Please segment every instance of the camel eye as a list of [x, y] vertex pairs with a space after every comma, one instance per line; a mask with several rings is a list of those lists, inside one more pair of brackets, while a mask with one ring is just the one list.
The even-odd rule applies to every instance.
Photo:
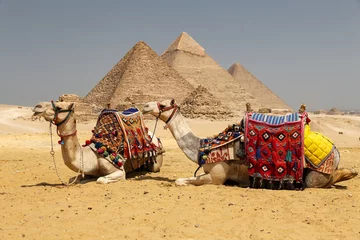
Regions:
[[162, 104], [160, 104], [160, 108], [165, 108], [166, 106]]

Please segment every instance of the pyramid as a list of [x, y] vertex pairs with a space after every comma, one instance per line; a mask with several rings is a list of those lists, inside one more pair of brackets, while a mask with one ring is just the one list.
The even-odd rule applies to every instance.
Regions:
[[260, 103], [262, 107], [273, 109], [286, 109], [293, 110], [273, 92], [267, 87], [259, 80], [239, 63], [235, 63], [227, 70], [235, 79], [239, 81], [240, 85], [248, 92], [254, 96], [256, 96], [257, 101]]
[[233, 117], [232, 111], [227, 107], [221, 104], [221, 102], [214, 97], [211, 93], [209, 93], [207, 89], [200, 84], [195, 90], [189, 93], [185, 99], [181, 103], [181, 111], [184, 116], [188, 118], [201, 118], [216, 119], [218, 120], [223, 119], [227, 119]]
[[179, 103], [185, 98], [186, 94], [195, 89], [173, 69], [165, 62], [144, 42], [140, 41], [128, 52], [86, 96], [83, 101], [88, 103], [95, 104], [98, 106], [105, 107], [110, 103], [110, 108], [114, 108], [122, 110], [132, 105], [140, 106], [149, 101], [160, 101], [175, 98]]
[[224, 105], [227, 106], [237, 115], [246, 109], [246, 103], [249, 102], [255, 108], [260, 106], [252, 95], [246, 92], [245, 89], [241, 88], [240, 83], [232, 77], [229, 73], [213, 60], [197, 42], [186, 33], [184, 31], [167, 49], [161, 56], [162, 59], [166, 61], [169, 65], [179, 72], [182, 77], [189, 81], [192, 86], [197, 87], [200, 85], [204, 86], [212, 95]]

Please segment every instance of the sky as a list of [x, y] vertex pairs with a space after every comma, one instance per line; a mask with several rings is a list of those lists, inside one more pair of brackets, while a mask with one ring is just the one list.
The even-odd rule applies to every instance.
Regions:
[[166, 49], [182, 32], [186, 32], [199, 43], [214, 60], [227, 70], [233, 63], [239, 62], [295, 110], [303, 103], [307, 104], [308, 109], [328, 109], [334, 107], [342, 109], [360, 109], [360, 0], [251, 0], [223, 0], [184, 0], [180, 1], [166, 0], [136, 0], [130, 1], [108, 0], [0, 0], [0, 104], [32, 106], [41, 101], [56, 100], [61, 94], [70, 93], [85, 96], [127, 52], [139, 41], [145, 41], [157, 54], [162, 54]]

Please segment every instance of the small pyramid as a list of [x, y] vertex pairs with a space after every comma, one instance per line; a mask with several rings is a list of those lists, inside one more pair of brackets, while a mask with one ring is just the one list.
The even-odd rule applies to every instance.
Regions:
[[220, 101], [222, 105], [227, 106], [238, 115], [244, 111], [246, 107], [246, 103], [250, 102], [256, 109], [259, 105], [253, 96], [242, 89], [239, 82], [235, 79], [224, 69], [210, 57], [200, 45], [186, 33], [181, 33], [179, 37], [173, 42], [161, 56], [162, 60], [163, 59], [194, 87], [197, 88], [200, 84], [207, 89], [216, 99]]
[[205, 49], [201, 46], [190, 36], [185, 32], [182, 32], [178, 38], [168, 47], [164, 53], [167, 53], [175, 51], [184, 51], [192, 54], [201, 56], [205, 56]]
[[227, 107], [221, 104], [221, 102], [214, 97], [211, 93], [209, 93], [207, 89], [200, 84], [196, 89], [188, 94], [181, 104], [181, 111], [184, 116], [190, 118], [207, 118], [220, 120], [221, 119], [227, 119], [233, 117], [232, 111]]
[[160, 101], [174, 98], [181, 102], [184, 99], [187, 93], [193, 91], [193, 87], [155, 53], [145, 42], [140, 41], [130, 50], [87, 95], [84, 99], [84, 102], [95, 104], [98, 106], [106, 107], [115, 108], [122, 110], [133, 105], [140, 107], [143, 104], [150, 101]]
[[235, 79], [239, 81], [240, 85], [249, 93], [256, 97], [257, 101], [261, 104], [262, 107], [273, 109], [287, 109], [291, 111], [293, 110], [273, 92], [267, 87], [244, 67], [239, 63], [235, 63], [227, 70]]

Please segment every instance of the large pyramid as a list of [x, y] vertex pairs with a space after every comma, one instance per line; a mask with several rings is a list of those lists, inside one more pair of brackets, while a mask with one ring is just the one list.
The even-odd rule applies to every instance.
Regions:
[[259, 80], [240, 64], [239, 63], [235, 63], [227, 70], [233, 77], [239, 81], [241, 86], [254, 96], [256, 96], [257, 101], [259, 101], [262, 106], [267, 108], [274, 109], [287, 109], [291, 110], [291, 108], [274, 93]]
[[255, 109], [261, 107], [261, 106], [253, 96], [242, 88], [239, 82], [235, 79], [224, 69], [211, 58], [199, 44], [186, 33], [184, 31], [167, 49], [161, 56], [168, 64], [180, 73], [180, 75], [190, 82], [192, 86], [197, 87], [200, 85], [204, 86], [210, 93], [224, 105], [228, 106], [236, 115], [245, 110], [247, 102], [250, 102]]
[[140, 41], [130, 50], [86, 96], [83, 101], [87, 103], [94, 104], [101, 107], [106, 107], [109, 103], [111, 108], [115, 108], [122, 110], [134, 104], [140, 106], [149, 101], [160, 101], [175, 98], [179, 103], [191, 92], [195, 89], [172, 68], [165, 62], [144, 42]]

